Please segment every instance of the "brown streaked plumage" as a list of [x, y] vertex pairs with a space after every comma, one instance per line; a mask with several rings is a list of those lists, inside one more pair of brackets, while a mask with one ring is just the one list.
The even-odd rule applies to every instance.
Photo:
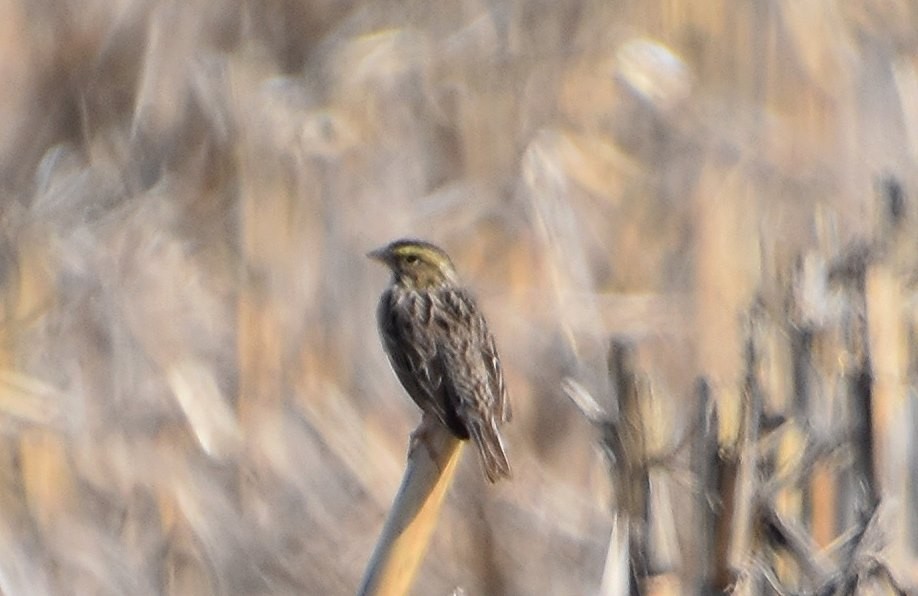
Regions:
[[511, 411], [496, 346], [485, 320], [472, 296], [459, 285], [459, 280], [449, 256], [435, 245], [417, 240], [398, 240], [367, 255], [388, 265], [393, 274], [391, 285], [381, 296], [377, 313], [380, 335], [393, 369], [409, 395], [421, 409], [434, 416], [461, 440], [471, 438], [476, 444], [486, 476], [492, 482], [512, 475], [498, 427], [511, 419]]

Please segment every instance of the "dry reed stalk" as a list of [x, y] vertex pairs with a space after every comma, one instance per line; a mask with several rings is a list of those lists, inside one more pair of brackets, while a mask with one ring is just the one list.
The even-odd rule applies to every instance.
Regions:
[[876, 206], [875, 243], [879, 257], [867, 266], [864, 281], [864, 296], [867, 325], [867, 338], [872, 376], [870, 412], [872, 443], [871, 448], [877, 493], [882, 495], [883, 505], [895, 509], [894, 516], [904, 518], [904, 523], [888, 524], [884, 527], [889, 543], [884, 550], [890, 575], [904, 571], [915, 558], [910, 554], [908, 517], [910, 500], [908, 482], [911, 462], [900, 454], [907, 450], [909, 429], [908, 414], [910, 351], [908, 327], [905, 316], [908, 298], [904, 278], [910, 274], [910, 232], [903, 226], [904, 208], [901, 188], [896, 180], [890, 179], [881, 187]]
[[[77, 505], [78, 482], [73, 474], [66, 441], [56, 430], [45, 428], [28, 428], [18, 435], [18, 452], [20, 475], [24, 497], [32, 516], [40, 531], [52, 537], [57, 523], [68, 516]], [[20, 266], [18, 294], [13, 297], [13, 306], [8, 312], [16, 317], [15, 321], [27, 321], [43, 312], [50, 303], [54, 290], [53, 278], [46, 271], [42, 261], [47, 255], [41, 250], [28, 250]], [[26, 248], [33, 249], [30, 242]]]
[[601, 586], [599, 592], [600, 596], [618, 596], [629, 592], [631, 584], [629, 538], [630, 530], [627, 518], [616, 515], [613, 520], [613, 524], [606, 556]]
[[[811, 398], [808, 371], [811, 367], [811, 354], [812, 340], [809, 328], [800, 322], [792, 320], [783, 325], [783, 336], [789, 336], [787, 350], [790, 354], [783, 371], [774, 373], [786, 382], [776, 383], [777, 387], [784, 387], [785, 395], [773, 395], [766, 384], [761, 383], [762, 399], [766, 420], [771, 417], [780, 422], [778, 438], [769, 459], [771, 469], [774, 480], [779, 483], [773, 502], [769, 504], [777, 516], [804, 524], [806, 497], [802, 482], [798, 482], [794, 477], [801, 467], [801, 461], [810, 447], [805, 426], [800, 421], [804, 419]], [[775, 574], [783, 585], [794, 591], [800, 591], [803, 579], [799, 561], [785, 549], [777, 549], [772, 557]], [[777, 347], [764, 342], [755, 355], [757, 362], [752, 364], [758, 368], [772, 357], [769, 348]], [[771, 331], [778, 325], [766, 315], [760, 324]], [[769, 410], [767, 405], [771, 397], [776, 402], [774, 410]], [[791, 312], [795, 312], [793, 300], [785, 300]], [[781, 295], [793, 294], [788, 287]]]
[[[740, 582], [744, 576], [748, 576], [750, 562], [757, 550], [759, 539], [756, 530], [755, 520], [757, 513], [758, 452], [756, 445], [759, 435], [761, 408], [761, 395], [755, 378], [751, 373], [755, 356], [751, 346], [747, 346], [746, 362], [747, 374], [741, 409], [743, 416], [738, 432], [739, 443], [734, 462], [726, 455], [725, 471], [734, 476], [722, 486], [733, 493], [726, 497], [732, 506], [729, 510], [725, 510], [722, 522], [728, 524], [723, 532], [726, 538], [723, 564], [732, 582]], [[754, 582], [753, 578], [749, 578], [747, 582]]]
[[655, 389], [652, 377], [634, 346], [614, 339], [609, 350], [608, 365], [610, 380], [616, 399], [615, 416], [598, 405], [586, 391], [571, 384], [566, 387], [568, 395], [585, 416], [600, 429], [602, 449], [607, 456], [614, 495], [615, 517], [608, 545], [600, 594], [622, 594], [637, 590], [641, 593], [665, 595], [681, 593], [687, 579], [677, 571], [681, 566], [678, 535], [670, 486], [670, 472], [666, 469], [679, 447], [673, 439], [666, 410], [661, 400], [666, 398]]
[[715, 431], [710, 430], [717, 427], [716, 414], [709, 392], [709, 387], [703, 379], [698, 379], [694, 390], [697, 407], [691, 457], [691, 469], [696, 471], [698, 480], [698, 489], [695, 495], [696, 524], [694, 530], [695, 542], [700, 554], [698, 562], [698, 574], [696, 580], [696, 592], [705, 593], [713, 591], [715, 585], [726, 582], [725, 571], [720, 563], [724, 559], [717, 554], [724, 552], [724, 540], [718, 533], [724, 524], [718, 523], [723, 504], [715, 500], [726, 491], [718, 490], [720, 482], [720, 460]]
[[358, 593], [362, 596], [398, 596], [408, 593], [426, 550], [435, 526], [441, 506], [454, 474], [464, 443], [452, 435], [446, 428], [425, 416], [412, 437], [405, 474], [367, 568]]
[[740, 432], [743, 422], [743, 367], [741, 314], [749, 303], [757, 283], [757, 267], [753, 266], [757, 253], [758, 234], [753, 223], [755, 208], [750, 196], [751, 190], [739, 166], [710, 165], [703, 170], [696, 198], [694, 219], [697, 226], [696, 266], [697, 286], [695, 291], [698, 344], [698, 360], [700, 371], [708, 381], [718, 412], [718, 441], [720, 448], [732, 452], [738, 451], [741, 441]]

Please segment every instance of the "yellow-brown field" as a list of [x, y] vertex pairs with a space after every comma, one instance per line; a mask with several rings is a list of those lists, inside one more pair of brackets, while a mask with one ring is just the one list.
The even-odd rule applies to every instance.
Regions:
[[515, 479], [491, 487], [466, 449], [413, 589], [417, 595], [618, 595], [632, 582], [644, 594], [711, 594], [731, 586], [740, 594], [918, 594], [918, 6], [914, 1], [714, 1], [148, 0], [0, 0], [0, 595], [183, 595], [354, 594], [403, 473], [409, 435], [420, 417], [391, 372], [377, 337], [374, 313], [387, 274], [363, 255], [398, 236], [420, 237], [444, 246], [479, 298], [502, 353], [515, 416], [506, 433]]

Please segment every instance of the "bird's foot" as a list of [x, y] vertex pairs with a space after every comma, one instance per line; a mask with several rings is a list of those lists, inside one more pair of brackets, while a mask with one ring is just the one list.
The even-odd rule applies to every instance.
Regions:
[[441, 453], [438, 447], [437, 433], [440, 429], [441, 425], [434, 417], [424, 414], [420, 423], [410, 436], [409, 449], [409, 455], [419, 448], [424, 448], [430, 460], [439, 465]]

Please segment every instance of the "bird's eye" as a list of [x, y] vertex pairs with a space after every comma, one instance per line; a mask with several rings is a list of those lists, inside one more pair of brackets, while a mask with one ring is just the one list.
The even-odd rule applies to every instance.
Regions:
[[419, 259], [416, 255], [410, 255], [406, 256], [405, 261], [407, 264], [412, 265], [417, 263]]

